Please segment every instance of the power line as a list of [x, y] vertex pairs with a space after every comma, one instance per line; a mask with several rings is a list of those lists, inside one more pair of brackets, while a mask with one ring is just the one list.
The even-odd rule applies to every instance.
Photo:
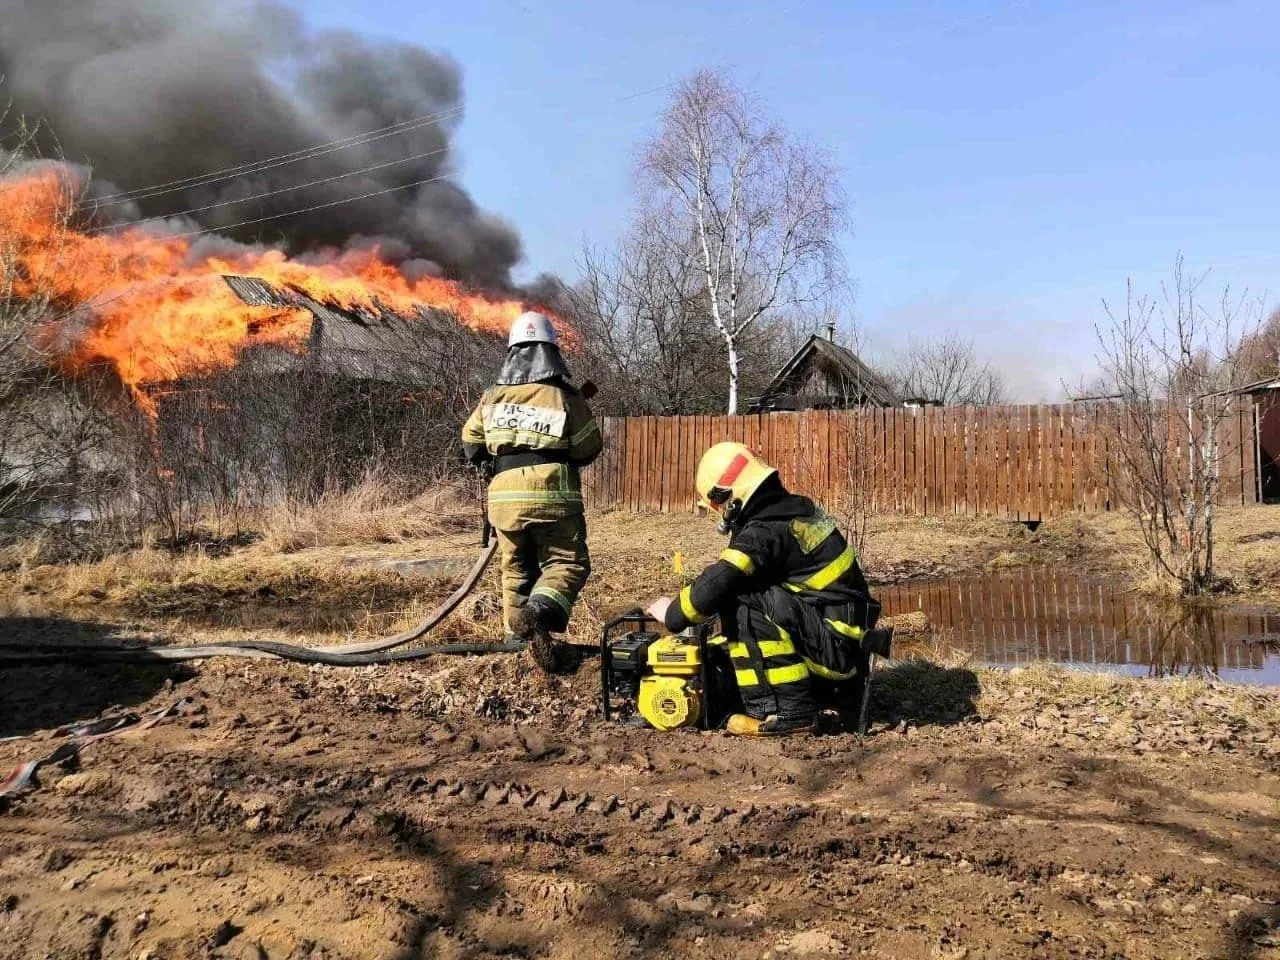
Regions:
[[96, 198], [92, 202], [99, 206], [109, 206], [153, 197], [215, 183], [336, 152], [354, 146], [358, 146], [434, 124], [461, 114], [462, 106], [401, 122], [278, 156], [211, 171], [202, 174]]
[[[261, 161], [217, 170], [198, 177], [191, 177], [99, 198], [93, 201], [101, 206], [126, 202], [131, 199], [144, 199], [198, 186], [225, 181], [300, 160], [324, 155], [351, 146], [369, 142], [432, 123], [461, 112], [461, 106], [449, 110], [376, 129], [365, 133]], [[449, 179], [447, 174], [369, 192], [359, 195], [211, 228], [205, 228], [164, 236], [178, 239], [231, 230], [341, 205]], [[179, 216], [313, 186], [439, 152], [444, 152], [446, 148], [413, 157], [408, 157], [331, 177], [270, 191], [251, 197], [242, 198], [177, 212], [166, 216]], [[674, 87], [679, 81], [670, 82], [613, 99], [610, 103], [620, 103]], [[161, 215], [100, 228], [106, 230], [138, 225], [165, 218]]]
[[95, 200], [101, 204], [126, 202], [131, 199], [146, 199], [143, 195], [152, 196], [223, 180], [296, 161], [324, 155], [347, 147], [361, 145], [438, 122], [460, 113], [463, 109], [459, 106], [437, 113], [425, 115], [338, 139], [317, 144], [289, 153], [206, 172], [202, 174], [109, 195]]
[[106, 224], [90, 232], [96, 233], [107, 232], [164, 219], [185, 216], [223, 207], [267, 198], [276, 195], [332, 182], [415, 160], [422, 159], [446, 153], [449, 148], [445, 147], [434, 150], [408, 156], [323, 178], [259, 193], [254, 195], [222, 201], [201, 206], [119, 223]]
[[[458, 106], [446, 110], [399, 122], [347, 137], [314, 145], [294, 152], [206, 172], [206, 173], [94, 198], [91, 202], [99, 206], [110, 206], [219, 182], [283, 165], [328, 154], [348, 147], [361, 145], [450, 119], [462, 113], [463, 108]], [[679, 81], [670, 82], [612, 99], [609, 103], [621, 103], [675, 87]]]
[[162, 239], [183, 238], [236, 229], [240, 227], [253, 225], [300, 214], [333, 207], [426, 184], [448, 180], [451, 175], [445, 174], [437, 176], [365, 193], [360, 195], [327, 202], [267, 216], [240, 221], [232, 224], [174, 234], [164, 234]]

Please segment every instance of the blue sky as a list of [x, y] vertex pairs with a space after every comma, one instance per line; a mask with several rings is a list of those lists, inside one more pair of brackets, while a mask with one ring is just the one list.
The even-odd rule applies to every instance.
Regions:
[[670, 83], [703, 66], [730, 68], [791, 130], [831, 151], [851, 202], [854, 228], [843, 246], [857, 286], [855, 315], [871, 355], [888, 355], [908, 338], [960, 329], [1000, 365], [1020, 399], [1051, 399], [1092, 365], [1094, 327], [1103, 297], [1123, 302], [1126, 277], [1157, 291], [1180, 249], [1194, 268], [1212, 267], [1211, 284], [1265, 295], [1270, 306], [1280, 299], [1280, 4], [1259, 2], [1183, 3], [949, 3], [539, 2], [535, 0], [473, 0], [467, 3], [306, 0], [311, 21], [447, 51], [463, 68], [467, 110], [457, 138], [461, 179], [481, 204], [515, 223], [525, 239], [525, 277], [546, 270], [572, 278], [584, 240], [606, 245], [628, 222], [637, 145], [653, 131]]

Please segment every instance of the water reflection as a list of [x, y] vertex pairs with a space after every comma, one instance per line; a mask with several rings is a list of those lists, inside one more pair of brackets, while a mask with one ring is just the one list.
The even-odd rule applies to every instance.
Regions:
[[877, 591], [888, 615], [924, 610], [944, 641], [989, 663], [1010, 665], [1048, 660], [1083, 669], [1115, 669], [1142, 675], [1213, 673], [1226, 680], [1280, 686], [1280, 645], [1259, 640], [1280, 640], [1280, 614], [1259, 609], [1168, 603], [1138, 597], [1104, 582], [1083, 579], [1061, 570], [1026, 568], [978, 577], [885, 587]]

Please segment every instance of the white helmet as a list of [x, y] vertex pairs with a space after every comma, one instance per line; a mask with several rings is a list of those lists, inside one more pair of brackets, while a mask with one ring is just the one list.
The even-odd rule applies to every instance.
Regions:
[[510, 330], [508, 348], [527, 343], [540, 342], [558, 346], [558, 338], [549, 318], [543, 314], [536, 312], [530, 311], [521, 314], [514, 322]]

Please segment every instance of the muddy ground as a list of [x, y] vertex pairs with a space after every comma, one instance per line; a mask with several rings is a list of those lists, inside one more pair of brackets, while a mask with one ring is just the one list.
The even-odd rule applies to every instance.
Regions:
[[[836, 731], [760, 743], [691, 731], [664, 734], [600, 721], [593, 663], [571, 678], [542, 678], [520, 657], [490, 657], [343, 670], [257, 662], [210, 661], [191, 668], [43, 667], [0, 671], [0, 738], [0, 771], [53, 749], [57, 725], [115, 710], [147, 711], [189, 699], [180, 715], [88, 745], [77, 769], [45, 768], [40, 790], [19, 798], [0, 816], [0, 958], [21, 957], [1098, 957], [1280, 958], [1280, 695], [1187, 680], [1144, 681], [1036, 670], [1000, 673], [955, 660], [894, 662], [880, 675], [867, 739]], [[272, 629], [295, 638], [374, 632], [393, 623], [410, 590], [360, 573], [339, 586], [302, 553], [288, 562], [310, 564], [309, 580], [277, 579], [261, 594], [235, 555], [162, 573], [27, 570], [12, 573], [5, 631], [41, 643], [132, 634], [204, 639]], [[676, 549], [695, 563], [719, 545], [697, 528], [617, 523], [600, 542], [598, 572], [581, 614], [583, 636], [620, 603], [679, 580], [670, 563]], [[928, 562], [959, 568], [1034, 549], [995, 531], [984, 546], [943, 528], [958, 546]], [[449, 629], [458, 637], [493, 632], [493, 583], [486, 584]], [[311, 622], [279, 585], [300, 582], [327, 606], [324, 618]], [[346, 549], [344, 553], [422, 553], [423, 543]], [[439, 556], [467, 551], [461, 532], [429, 546]], [[415, 588], [423, 605], [447, 591], [447, 582]]]

